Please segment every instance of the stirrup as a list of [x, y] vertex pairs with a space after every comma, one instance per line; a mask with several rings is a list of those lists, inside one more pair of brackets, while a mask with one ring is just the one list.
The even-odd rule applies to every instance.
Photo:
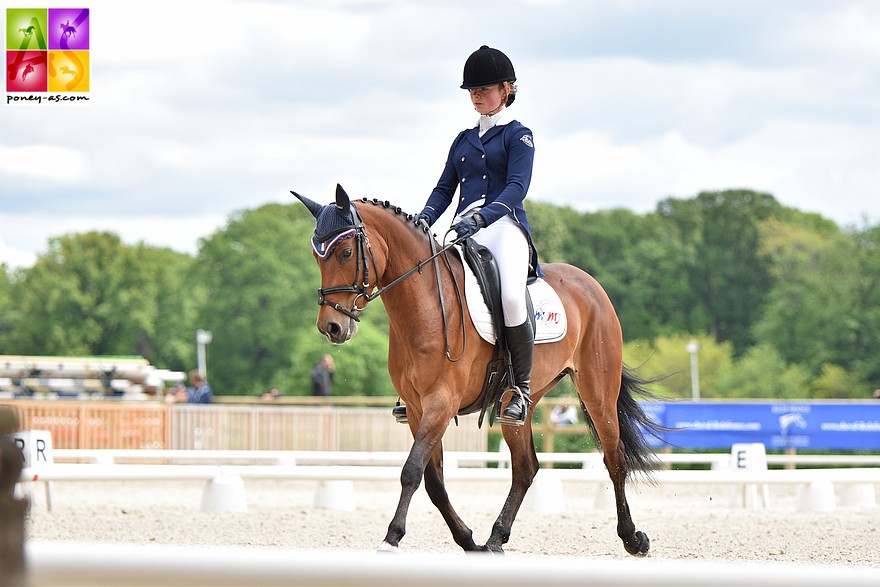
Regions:
[[403, 424], [409, 423], [408, 422], [406, 410], [406, 405], [401, 405], [399, 400], [396, 405], [392, 409], [392, 414], [395, 418], [398, 423]]
[[502, 424], [513, 426], [523, 426], [530, 409], [531, 401], [521, 390], [517, 385], [508, 390], [518, 395], [521, 399], [523, 404], [520, 418], [506, 416], [505, 412], [513, 399], [513, 395], [507, 405], [495, 419]]

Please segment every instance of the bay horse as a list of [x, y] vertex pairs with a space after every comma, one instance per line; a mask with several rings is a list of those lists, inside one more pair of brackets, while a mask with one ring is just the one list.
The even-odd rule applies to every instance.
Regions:
[[[574, 381], [590, 429], [604, 451], [604, 461], [614, 488], [617, 517], [617, 532], [627, 553], [640, 556], [649, 552], [649, 537], [634, 526], [625, 494], [625, 484], [630, 470], [648, 471], [656, 466], [656, 457], [641, 428], [660, 432], [635, 399], [634, 394], [647, 393], [645, 382], [634, 375], [622, 364], [622, 328], [608, 295], [593, 277], [572, 265], [557, 263], [542, 264], [545, 278], [563, 302], [569, 325], [562, 341], [536, 345], [532, 376], [532, 406], [523, 426], [502, 425], [503, 437], [510, 449], [512, 481], [509, 492], [485, 545], [476, 544], [471, 530], [453, 509], [444, 484], [442, 438], [451, 420], [478, 400], [494, 347], [482, 339], [467, 317], [468, 308], [456, 283], [462, 283], [464, 267], [456, 254], [428, 261], [438, 244], [426, 226], [387, 202], [361, 200], [353, 204], [342, 187], [337, 185], [335, 204], [323, 206], [292, 191], [316, 218], [316, 232], [311, 244], [321, 273], [317, 328], [333, 344], [344, 344], [356, 334], [359, 317], [370, 301], [381, 295], [389, 320], [388, 367], [392, 383], [406, 406], [407, 419], [414, 441], [401, 471], [401, 496], [379, 551], [398, 551], [412, 497], [424, 479], [426, 491], [448, 526], [456, 543], [466, 551], [503, 552], [515, 518], [539, 467], [532, 436], [531, 422], [534, 405], [566, 375]], [[457, 292], [453, 303], [442, 295]]]

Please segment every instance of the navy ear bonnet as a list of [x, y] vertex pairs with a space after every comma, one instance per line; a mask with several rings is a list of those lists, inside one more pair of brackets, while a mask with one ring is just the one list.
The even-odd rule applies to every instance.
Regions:
[[316, 227], [315, 234], [311, 240], [314, 251], [321, 258], [326, 258], [335, 248], [339, 243], [355, 234], [356, 229], [350, 208], [343, 212], [337, 205], [328, 205], [322, 207], [320, 211], [316, 216]]

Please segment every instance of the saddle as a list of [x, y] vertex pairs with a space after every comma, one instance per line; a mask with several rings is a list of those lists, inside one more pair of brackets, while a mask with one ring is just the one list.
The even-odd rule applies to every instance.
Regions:
[[[504, 335], [503, 309], [501, 300], [499, 271], [494, 257], [489, 249], [468, 237], [460, 245], [464, 259], [468, 267], [472, 270], [490, 315], [495, 335], [495, 345], [492, 358], [487, 365], [482, 391], [475, 402], [459, 411], [459, 415], [464, 415], [479, 411], [478, 427], [482, 425], [484, 416], [490, 405], [495, 406], [490, 415], [490, 427], [494, 424], [495, 415], [500, 413], [502, 395], [513, 380], [512, 364]], [[535, 327], [535, 314], [530, 295], [527, 289], [526, 296], [528, 314], [534, 331]], [[528, 281], [534, 281], [537, 277], [531, 267]]]
[[[482, 426], [483, 419], [490, 406], [494, 406], [490, 416], [490, 426], [494, 424], [495, 415], [500, 413], [502, 396], [513, 380], [512, 366], [504, 337], [504, 323], [500, 289], [500, 279], [497, 264], [490, 250], [467, 237], [458, 246], [465, 265], [465, 289], [468, 307], [474, 326], [483, 339], [494, 346], [492, 358], [488, 363], [481, 393], [473, 403], [459, 410], [458, 415], [465, 415], [480, 411], [478, 426]], [[526, 300], [528, 313], [535, 335], [535, 344], [556, 342], [564, 338], [567, 330], [567, 321], [564, 308], [557, 294], [548, 283], [537, 277], [534, 267], [530, 267], [527, 282]], [[406, 407], [398, 401], [392, 412], [399, 423], [406, 423]]]

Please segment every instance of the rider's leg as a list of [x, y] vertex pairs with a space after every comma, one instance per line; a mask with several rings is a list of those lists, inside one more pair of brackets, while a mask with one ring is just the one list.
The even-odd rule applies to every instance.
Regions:
[[521, 424], [527, 415], [529, 403], [529, 388], [533, 358], [534, 333], [528, 310], [525, 293], [528, 274], [529, 250], [528, 241], [522, 228], [510, 217], [504, 217], [476, 234], [473, 239], [489, 248], [498, 263], [505, 330], [514, 376], [514, 385], [519, 391], [515, 390], [512, 399], [499, 417], [499, 421], [514, 424]]

